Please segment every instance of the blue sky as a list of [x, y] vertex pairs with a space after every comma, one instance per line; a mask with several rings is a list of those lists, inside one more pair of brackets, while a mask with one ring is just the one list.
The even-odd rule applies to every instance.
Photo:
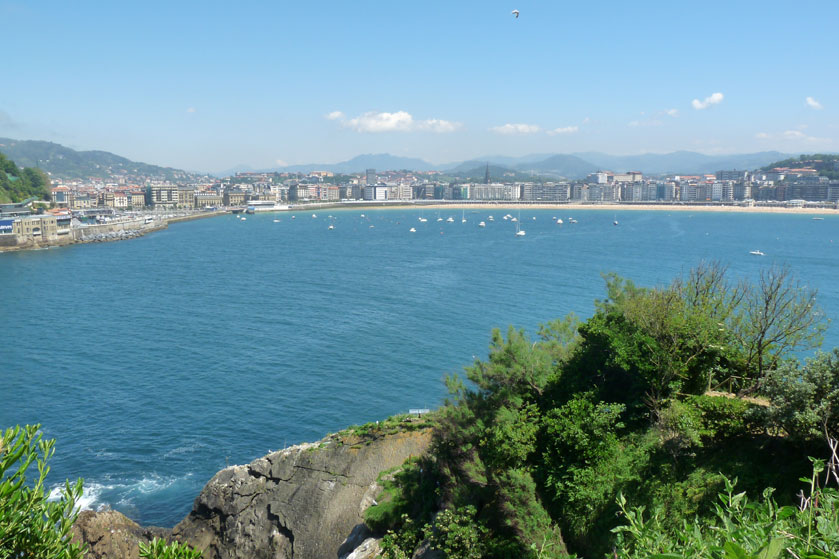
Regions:
[[839, 151], [836, 26], [839, 4], [834, 0], [799, 2], [738, 0], [697, 2], [601, 0], [411, 1], [205, 2], [0, 1], [0, 27], [6, 48], [0, 90], [0, 137], [52, 140], [79, 149], [102, 149], [145, 162], [213, 172], [241, 164], [264, 168], [284, 163], [335, 162], [361, 154], [387, 152], [441, 163], [492, 154], [514, 155], [598, 151], [619, 154], [692, 150], [707, 153], [742, 153], [775, 149], [786, 152]]

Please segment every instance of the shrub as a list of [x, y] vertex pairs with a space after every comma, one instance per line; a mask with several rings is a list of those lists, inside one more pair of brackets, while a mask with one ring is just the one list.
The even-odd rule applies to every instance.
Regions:
[[177, 542], [168, 543], [164, 540], [154, 538], [147, 546], [142, 543], [139, 546], [140, 550], [139, 555], [141, 559], [202, 559], [202, 553], [184, 544]]
[[[82, 479], [73, 484], [67, 481], [59, 499], [49, 502], [43, 485], [49, 470], [48, 462], [54, 451], [54, 440], [42, 440], [39, 425], [21, 427], [17, 426], [6, 430], [0, 440], [0, 558], [36, 557], [40, 559], [82, 559], [86, 550], [85, 546], [71, 541], [71, 528], [77, 517], [76, 503], [82, 495]], [[33, 484], [29, 483], [26, 476], [28, 469], [34, 465], [39, 473]]]

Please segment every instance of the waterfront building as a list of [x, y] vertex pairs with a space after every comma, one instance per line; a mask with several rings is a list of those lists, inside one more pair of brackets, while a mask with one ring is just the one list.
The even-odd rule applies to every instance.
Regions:
[[129, 207], [136, 209], [144, 207], [146, 202], [145, 194], [141, 191], [134, 190], [129, 192]]
[[246, 193], [242, 191], [228, 189], [224, 191], [223, 198], [223, 205], [228, 206], [240, 206], [245, 204], [246, 198]]
[[158, 208], [174, 208], [178, 206], [180, 200], [178, 187], [174, 185], [167, 185], [155, 184], [148, 187], [147, 193], [148, 199], [148, 205]]
[[376, 173], [375, 169], [369, 168], [371, 169], [366, 169], [366, 185], [371, 186], [377, 183]]
[[190, 187], [178, 187], [178, 195], [177, 206], [180, 208], [193, 208], [195, 205], [195, 190]]
[[52, 196], [52, 199], [56, 206], [61, 207], [69, 207], [69, 203], [70, 189], [65, 186], [60, 186], [52, 188], [51, 192]]
[[223, 197], [214, 192], [197, 192], [194, 196], [195, 209], [214, 208], [219, 207], [223, 205]]

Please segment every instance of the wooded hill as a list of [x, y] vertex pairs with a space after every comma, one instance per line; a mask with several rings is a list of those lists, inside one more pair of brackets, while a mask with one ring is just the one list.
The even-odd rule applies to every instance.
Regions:
[[36, 197], [40, 200], [50, 200], [50, 179], [43, 171], [30, 167], [22, 169], [0, 152], [0, 203], [19, 202], [31, 197]]

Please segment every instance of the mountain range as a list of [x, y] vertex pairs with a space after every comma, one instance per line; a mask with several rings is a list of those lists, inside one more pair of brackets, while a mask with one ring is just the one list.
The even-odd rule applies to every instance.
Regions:
[[[752, 170], [792, 156], [785, 153], [770, 151], [749, 154], [711, 155], [687, 151], [677, 151], [672, 153], [619, 156], [596, 152], [584, 152], [568, 154], [537, 153], [518, 157], [493, 155], [445, 164], [433, 164], [422, 159], [385, 154], [364, 154], [339, 163], [317, 163], [258, 169], [242, 166], [210, 174], [222, 177], [245, 171], [262, 172], [307, 172], [318, 170], [345, 174], [362, 172], [370, 167], [378, 171], [389, 170], [439, 171], [447, 175], [459, 177], [476, 176], [476, 169], [484, 169], [489, 163], [493, 177], [510, 171], [518, 175], [536, 175], [577, 179], [599, 170], [608, 170], [617, 172], [640, 171], [647, 175], [712, 173], [724, 169]], [[104, 151], [79, 151], [51, 142], [0, 138], [0, 151], [22, 167], [38, 167], [56, 177], [68, 179], [99, 177], [104, 179], [116, 176], [145, 177], [179, 181], [198, 179], [203, 174], [138, 162]]]
[[[531, 154], [519, 157], [498, 155], [476, 158], [465, 161], [436, 165], [421, 159], [396, 156], [389, 154], [367, 154], [357, 156], [347, 161], [330, 164], [309, 164], [260, 169], [260, 171], [296, 172], [329, 171], [336, 173], [359, 173], [370, 167], [378, 171], [389, 170], [437, 171], [456, 176], [474, 176], [474, 170], [488, 165], [523, 174], [533, 174], [578, 179], [598, 170], [623, 171], [640, 171], [648, 175], [680, 173], [685, 174], [711, 173], [724, 169], [755, 169], [790, 156], [782, 152], [771, 151], [748, 154], [710, 155], [687, 151], [679, 151], [666, 154], [649, 154], [626, 156], [618, 156], [595, 152], [564, 154]], [[216, 174], [226, 176], [243, 170], [257, 171], [249, 168], [240, 167]]]
[[177, 169], [133, 161], [106, 151], [78, 151], [53, 142], [0, 138], [0, 151], [19, 166], [39, 168], [54, 177], [65, 179], [84, 179], [94, 177], [105, 179], [111, 179], [117, 176], [123, 176], [132, 180], [147, 178], [167, 180], [174, 182], [197, 179], [202, 175]]

